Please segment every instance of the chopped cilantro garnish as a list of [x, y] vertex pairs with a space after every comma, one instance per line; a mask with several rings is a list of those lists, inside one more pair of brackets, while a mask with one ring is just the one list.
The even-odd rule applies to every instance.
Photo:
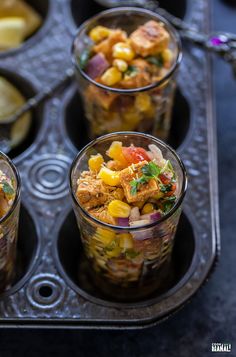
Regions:
[[86, 67], [91, 54], [91, 52], [90, 48], [85, 48], [87, 49], [84, 49], [79, 58], [79, 63], [82, 70], [83, 68], [83, 71]]
[[137, 67], [132, 65], [129, 65], [127, 70], [126, 70], [124, 74], [130, 77], [133, 77], [137, 75], [138, 71]]
[[143, 174], [140, 178], [132, 180], [130, 183], [131, 188], [130, 193], [131, 191], [131, 195], [136, 195], [140, 184], [144, 184], [148, 182], [150, 179], [158, 177], [161, 171], [160, 167], [155, 164], [155, 163], [151, 161], [147, 164], [143, 166], [141, 170]]
[[162, 68], [164, 64], [164, 60], [161, 54], [157, 55], [159, 56], [151, 56], [147, 57], [147, 61], [152, 64], [156, 65], [156, 66], [161, 68], [161, 66]]
[[166, 197], [164, 201], [165, 202], [162, 202], [163, 209], [164, 213], [168, 213], [172, 208], [174, 205], [176, 201], [176, 196], [169, 196], [171, 197]]
[[5, 181], [1, 183], [3, 186], [3, 192], [9, 195], [13, 195], [15, 193], [14, 189], [10, 186], [8, 182]]
[[171, 191], [172, 189], [172, 184], [161, 184], [160, 187], [160, 191], [163, 193], [167, 193]]

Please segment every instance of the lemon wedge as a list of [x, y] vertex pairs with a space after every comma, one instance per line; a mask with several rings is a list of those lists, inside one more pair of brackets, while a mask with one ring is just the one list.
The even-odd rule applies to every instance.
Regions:
[[25, 38], [31, 35], [39, 28], [42, 23], [42, 19], [40, 15], [28, 4], [25, 2], [21, 0], [0, 0], [0, 20], [1, 18], [10, 17], [20, 17], [24, 19], [25, 20], [24, 37]]
[[5, 17], [7, 18], [0, 19], [0, 48], [5, 49], [15, 48], [21, 44], [24, 38], [25, 28], [25, 21], [23, 18], [17, 17]]
[[[4, 78], [0, 76], [0, 131], [1, 129], [1, 122], [12, 115], [16, 110], [24, 104], [26, 100], [22, 94], [8, 81]], [[15, 122], [12, 126], [10, 131], [10, 135], [11, 147], [13, 148], [20, 144], [24, 139], [27, 135], [29, 131], [31, 123], [31, 113], [27, 112]]]

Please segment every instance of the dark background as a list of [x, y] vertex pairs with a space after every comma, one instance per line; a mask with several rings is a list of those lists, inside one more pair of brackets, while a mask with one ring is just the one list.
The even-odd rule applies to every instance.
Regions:
[[[222, 252], [220, 261], [217, 268], [208, 283], [204, 286], [187, 306], [168, 320], [155, 327], [144, 330], [134, 331], [92, 331], [10, 330], [0, 330], [0, 357], [22, 356], [26, 357], [65, 356], [97, 357], [102, 356], [154, 357], [158, 356], [179, 357], [212, 356], [211, 349], [211, 342], [232, 343], [232, 351], [230, 356], [236, 356], [236, 257], [236, 211], [235, 207], [236, 197], [235, 185], [236, 181], [236, 81], [229, 66], [219, 59], [214, 59], [214, 85], [217, 119], [220, 204]], [[211, 0], [213, 7], [213, 28], [219, 30], [226, 30], [236, 33], [236, 0], [227, 1]], [[219, 356], [227, 355], [223, 353]]]

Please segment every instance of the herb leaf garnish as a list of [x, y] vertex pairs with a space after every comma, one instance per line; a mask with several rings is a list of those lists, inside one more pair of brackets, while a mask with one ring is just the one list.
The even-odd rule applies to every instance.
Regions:
[[171, 183], [169, 184], [161, 184], [160, 187], [160, 191], [163, 193], [167, 193], [171, 191], [172, 191], [172, 184]]
[[147, 57], [146, 61], [147, 60], [150, 63], [155, 65], [160, 68], [163, 67], [164, 63], [164, 60], [161, 54], [157, 55], [159, 56], [151, 56]]
[[124, 76], [132, 77], [136, 76], [138, 72], [138, 71], [137, 67], [133, 65], [129, 65], [127, 70], [126, 70], [124, 74], [126, 75]]
[[85, 48], [87, 49], [84, 49], [79, 58], [79, 63], [82, 70], [84, 70], [86, 67], [90, 57], [91, 53], [91, 52], [90, 48]]
[[163, 203], [162, 201], [163, 209], [164, 213], [168, 213], [172, 208], [174, 205], [176, 201], [176, 196], [169, 196], [171, 197], [166, 197], [164, 201]]
[[0, 183], [4, 186], [2, 188], [4, 193], [8, 194], [9, 195], [13, 195], [15, 193], [14, 189], [10, 186], [8, 182], [4, 181]]
[[150, 180], [154, 178], [157, 178], [161, 172], [161, 168], [151, 161], [152, 162], [150, 162], [142, 167], [141, 170], [143, 174], [140, 178], [132, 180], [130, 183], [131, 188], [130, 193], [131, 191], [131, 195], [133, 195], [137, 194], [138, 189], [141, 184], [145, 184], [146, 183]]

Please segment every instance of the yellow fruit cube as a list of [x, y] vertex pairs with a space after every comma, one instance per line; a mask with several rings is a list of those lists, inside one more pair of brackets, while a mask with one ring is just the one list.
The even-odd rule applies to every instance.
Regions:
[[101, 79], [102, 83], [108, 86], [110, 86], [114, 85], [120, 81], [121, 81], [122, 77], [122, 75], [120, 71], [115, 67], [111, 67], [102, 75]]
[[121, 59], [115, 59], [113, 62], [113, 66], [117, 68], [119, 71], [123, 72], [127, 71], [128, 67], [128, 63], [125, 61]]
[[131, 207], [126, 203], [122, 201], [118, 200], [114, 200], [110, 202], [108, 206], [108, 211], [111, 216], [118, 218], [128, 218], [130, 214], [131, 210]]
[[112, 50], [113, 50], [112, 54], [114, 58], [121, 59], [126, 61], [130, 61], [135, 58], [135, 53], [132, 48], [128, 43], [123, 42], [119, 42], [114, 45]]
[[107, 152], [107, 155], [111, 158], [125, 165], [127, 164], [127, 162], [123, 154], [122, 147], [122, 142], [116, 141], [114, 141], [111, 145]]
[[172, 62], [173, 58], [173, 54], [171, 50], [169, 49], [165, 49], [161, 54], [165, 64], [166, 63], [168, 64]]
[[107, 38], [110, 34], [111, 30], [103, 26], [96, 26], [90, 31], [89, 36], [95, 43], [99, 42]]
[[104, 183], [111, 186], [117, 186], [120, 182], [119, 172], [111, 170], [105, 167], [103, 167], [100, 171], [98, 175], [98, 178], [101, 178]]
[[25, 22], [24, 18], [18, 17], [5, 17], [7, 18], [0, 19], [0, 49], [8, 49], [13, 48], [18, 46], [22, 43], [24, 39], [25, 29], [26, 22]]
[[141, 211], [142, 215], [152, 213], [154, 211], [154, 207], [152, 203], [149, 203], [145, 204]]
[[133, 239], [131, 235], [132, 234], [126, 233], [122, 233], [117, 236], [119, 239], [119, 245], [122, 249], [126, 250], [127, 249], [132, 249], [134, 244], [133, 243]]
[[89, 168], [91, 171], [95, 171], [96, 172], [100, 170], [102, 165], [104, 162], [103, 156], [102, 155], [98, 153], [97, 155], [91, 155], [91, 156], [88, 162]]
[[141, 93], [137, 95], [135, 99], [135, 106], [140, 112], [144, 112], [149, 110], [151, 106], [151, 96], [146, 93]]
[[94, 236], [94, 239], [100, 242], [104, 245], [106, 246], [112, 243], [112, 242], [116, 237], [116, 233], [108, 229], [102, 228], [99, 227], [99, 229], [98, 227]]

